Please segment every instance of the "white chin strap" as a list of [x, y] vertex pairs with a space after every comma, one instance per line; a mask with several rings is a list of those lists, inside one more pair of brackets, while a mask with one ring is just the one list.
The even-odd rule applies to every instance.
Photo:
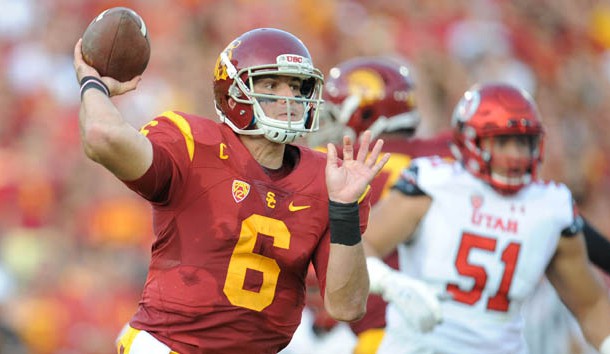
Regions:
[[264, 126], [263, 129], [265, 131], [264, 136], [269, 140], [277, 143], [286, 144], [294, 142], [297, 138], [306, 135], [303, 133], [292, 132], [277, 130], [279, 129], [268, 129]]

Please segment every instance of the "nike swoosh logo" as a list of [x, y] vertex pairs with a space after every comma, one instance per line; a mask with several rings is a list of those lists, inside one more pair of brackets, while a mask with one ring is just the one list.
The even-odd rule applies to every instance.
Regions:
[[292, 201], [291, 202], [288, 207], [289, 211], [294, 212], [310, 208], [311, 207], [310, 205], [296, 206], [294, 205]]

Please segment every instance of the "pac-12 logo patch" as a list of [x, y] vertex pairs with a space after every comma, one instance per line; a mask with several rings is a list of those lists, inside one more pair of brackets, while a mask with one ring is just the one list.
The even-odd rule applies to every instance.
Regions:
[[238, 180], [234, 180], [232, 184], [232, 193], [234, 200], [238, 203], [244, 200], [248, 195], [250, 191], [251, 185], [246, 182]]

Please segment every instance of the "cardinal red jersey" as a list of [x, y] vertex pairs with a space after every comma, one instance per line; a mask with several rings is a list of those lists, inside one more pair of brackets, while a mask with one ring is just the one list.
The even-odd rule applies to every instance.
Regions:
[[[138, 310], [130, 322], [132, 327], [147, 331], [178, 353], [275, 353], [288, 344], [299, 323], [304, 302], [305, 278], [309, 263], [313, 261], [323, 294], [325, 282], [329, 248], [328, 195], [325, 182], [325, 155], [303, 147], [287, 146], [291, 151], [298, 151], [299, 159], [293, 169], [284, 176], [273, 178], [257, 162], [229, 127], [207, 119], [176, 112], [167, 112], [145, 126], [141, 131], [153, 144], [153, 163], [145, 175], [127, 185], [152, 203], [155, 238], [149, 271]], [[366, 201], [361, 206], [361, 230], [366, 225], [369, 209]]]

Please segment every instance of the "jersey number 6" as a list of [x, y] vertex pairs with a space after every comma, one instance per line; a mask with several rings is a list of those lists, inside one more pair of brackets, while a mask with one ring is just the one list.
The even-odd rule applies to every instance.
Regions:
[[[274, 238], [273, 246], [284, 249], [288, 249], [290, 245], [290, 232], [283, 221], [259, 215], [254, 214], [242, 221], [239, 240], [233, 251], [229, 265], [223, 291], [233, 305], [246, 308], [260, 312], [270, 305], [273, 301], [280, 272], [280, 268], [276, 260], [253, 252], [259, 232], [260, 233]], [[246, 274], [248, 269], [261, 272], [263, 276], [262, 284], [258, 292], [244, 289]]]

